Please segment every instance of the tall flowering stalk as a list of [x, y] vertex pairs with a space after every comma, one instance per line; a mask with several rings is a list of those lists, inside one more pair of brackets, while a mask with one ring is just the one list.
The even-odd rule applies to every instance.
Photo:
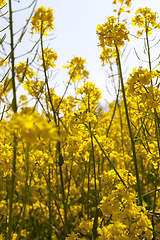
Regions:
[[[43, 36], [47, 36], [47, 30], [51, 31], [54, 27], [53, 23], [54, 19], [53, 14], [53, 9], [49, 8], [50, 9], [45, 9], [42, 5], [41, 7], [37, 9], [33, 17], [32, 18], [32, 24], [31, 33], [39, 31], [38, 32], [40, 33], [41, 49], [41, 57], [38, 58], [38, 62], [41, 58], [42, 62], [42, 66], [44, 71], [46, 88], [47, 88], [46, 99], [47, 106], [48, 110], [48, 115], [49, 121], [51, 121], [48, 104], [48, 99], [51, 106], [51, 111], [52, 109], [55, 124], [58, 129], [58, 133], [60, 137], [59, 119], [58, 114], [58, 109], [55, 109], [54, 105], [53, 104], [51, 92], [49, 86], [47, 74], [47, 70], [51, 67], [53, 68], [56, 66], [54, 62], [57, 60], [57, 53], [54, 52], [50, 49], [44, 49], [43, 44]], [[57, 148], [59, 163], [59, 167], [61, 186], [64, 209], [65, 231], [67, 235], [68, 233], [68, 219], [66, 193], [65, 194], [64, 178], [62, 168], [63, 163], [63, 159], [61, 151], [61, 144], [59, 140], [57, 143]], [[49, 210], [50, 218], [49, 216], [50, 222], [49, 239], [51, 239], [52, 231], [51, 224], [52, 220], [51, 211], [51, 193], [50, 186], [48, 190], [49, 192], [48, 196], [49, 200]], [[49, 169], [49, 175], [48, 177], [49, 181], [49, 185], [51, 184], [50, 171]], [[47, 100], [47, 96], [48, 94], [48, 98]]]
[[[13, 148], [13, 161], [12, 170], [11, 185], [9, 201], [9, 225], [8, 240], [11, 240], [12, 238], [13, 222], [13, 200], [15, 184], [16, 166], [17, 145], [17, 139], [15, 134], [14, 133]], [[11, 56], [12, 74], [12, 83], [13, 95], [12, 108], [14, 113], [18, 112], [17, 111], [16, 91], [15, 78], [15, 66], [14, 47], [14, 38], [13, 27], [13, 23], [12, 14], [13, 16], [12, 9], [12, 5], [11, 0], [9, 0], [9, 13], [10, 35], [10, 39], [11, 53], [10, 51]], [[1, 2], [4, 3], [5, 1]]]
[[[137, 183], [138, 194], [139, 200], [139, 204], [142, 205], [142, 198], [140, 182], [137, 161], [136, 157], [135, 144], [131, 128], [129, 116], [128, 112], [126, 99], [124, 85], [122, 72], [120, 58], [120, 48], [125, 46], [125, 41], [130, 41], [129, 37], [128, 36], [129, 32], [126, 27], [125, 23], [121, 23], [117, 22], [118, 18], [116, 18], [113, 16], [109, 17], [108, 16], [108, 20], [105, 24], [99, 25], [97, 27], [97, 33], [99, 40], [99, 46], [101, 46], [103, 53], [107, 49], [112, 50], [117, 61], [117, 63], [122, 90], [124, 104], [126, 116], [129, 130], [131, 143], [133, 156], [134, 163], [136, 175]], [[107, 58], [108, 60], [108, 55]]]
[[[158, 104], [155, 98], [156, 93], [155, 93], [153, 85], [153, 80], [156, 76], [158, 79], [159, 75], [158, 72], [152, 70], [151, 53], [150, 51], [149, 36], [152, 32], [153, 29], [160, 29], [160, 24], [157, 24], [156, 19], [157, 21], [157, 16], [156, 12], [152, 12], [150, 8], [140, 8], [135, 12], [135, 16], [136, 17], [132, 18], [132, 25], [134, 26], [138, 25], [139, 28], [143, 28], [142, 29], [137, 31], [137, 36], [138, 38], [143, 35], [143, 32], [145, 34], [146, 42], [146, 46], [148, 61], [149, 67], [148, 76], [150, 73], [150, 79], [145, 73], [144, 75], [144, 79], [145, 79], [149, 82], [140, 81], [141, 85], [145, 88], [145, 93], [143, 94], [148, 94], [146, 95], [150, 96], [148, 102], [148, 107], [150, 107], [154, 109], [154, 111], [155, 133], [157, 142], [157, 146], [160, 159], [160, 139], [159, 141], [160, 135], [160, 124], [156, 107], [158, 107]], [[153, 239], [156, 239], [155, 223], [154, 221], [155, 213], [157, 198], [156, 193], [158, 185], [158, 177], [159, 163], [157, 169], [155, 169], [155, 184], [154, 188], [155, 188], [154, 194], [153, 207], [152, 223], [153, 229]], [[150, 87], [145, 87], [144, 84], [149, 85], [150, 83]], [[135, 82], [132, 83], [135, 84]]]

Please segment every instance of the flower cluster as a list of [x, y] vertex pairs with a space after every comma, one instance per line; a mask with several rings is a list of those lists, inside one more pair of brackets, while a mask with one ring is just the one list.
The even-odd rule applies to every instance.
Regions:
[[53, 13], [53, 9], [49, 8], [49, 9], [44, 8], [44, 6], [41, 6], [41, 7], [37, 9], [33, 17], [32, 18], [31, 24], [32, 23], [31, 31], [32, 35], [34, 30], [35, 34], [37, 32], [41, 33], [43, 35], [48, 36], [47, 31], [48, 29], [51, 32], [52, 29], [54, 29], [53, 21], [54, 21]]
[[140, 206], [137, 206], [136, 203], [135, 198], [136, 200], [136, 195], [132, 192], [130, 192], [121, 185], [123, 184], [116, 184], [116, 189], [111, 192], [108, 196], [103, 198], [101, 202], [101, 206], [102, 212], [105, 217], [106, 221], [109, 219], [110, 223], [108, 226], [102, 226], [104, 227], [98, 230], [98, 231], [101, 236], [96, 240], [99, 240], [104, 239], [104, 235], [106, 240], [107, 239], [113, 239], [116, 235], [116, 237], [121, 236], [125, 239], [143, 239], [144, 237], [147, 239], [151, 239], [152, 237], [152, 226], [150, 221], [147, 217], [145, 213], [145, 208]]
[[125, 43], [125, 41], [129, 41], [129, 37], [128, 36], [129, 32], [126, 27], [124, 23], [121, 23], [117, 22], [118, 17], [117, 19], [113, 16], [109, 17], [108, 16], [108, 21], [104, 24], [100, 25], [100, 24], [98, 25], [96, 30], [99, 40], [99, 46], [103, 47], [102, 48], [102, 49], [106, 46], [114, 48], [116, 46], [119, 48], [123, 47]]
[[159, 75], [157, 71], [152, 71], [154, 70], [149, 71], [146, 69], [139, 68], [139, 69], [134, 68], [132, 74], [130, 74], [130, 78], [128, 78], [127, 83], [127, 92], [128, 96], [133, 96], [138, 97], [138, 102], [141, 103], [145, 104], [147, 106], [154, 107], [152, 108], [157, 107], [160, 101], [160, 92], [158, 88], [154, 88], [151, 83], [153, 79], [154, 79], [160, 76]]
[[80, 81], [80, 80], [84, 78], [84, 79], [88, 78], [89, 72], [86, 70], [84, 65], [86, 62], [85, 60], [79, 57], [75, 57], [71, 60], [72, 61], [67, 63], [70, 63], [66, 66], [63, 66], [63, 68], [65, 68], [69, 69], [68, 74], [69, 75], [72, 82]]
[[18, 131], [20, 128], [20, 136], [25, 139], [26, 139], [27, 142], [35, 142], [37, 141], [37, 137], [39, 136], [46, 141], [50, 140], [50, 139], [54, 140], [58, 140], [58, 136], [57, 131], [54, 124], [50, 122], [49, 124], [46, 119], [42, 116], [35, 112], [35, 113], [31, 115], [22, 114], [16, 114], [14, 115], [12, 120], [10, 123], [10, 125], [13, 130], [13, 133], [15, 130], [15, 133], [19, 134]]
[[157, 71], [149, 71], [146, 69], [142, 69], [142, 67], [138, 69], [134, 68], [133, 71], [134, 72], [130, 74], [130, 78], [128, 78], [127, 82], [128, 88], [128, 92], [133, 95], [138, 95], [145, 91], [144, 87], [145, 85], [149, 85], [154, 78], [158, 76], [158, 75]]
[[2, 66], [4, 65], [6, 68], [8, 64], [8, 61], [6, 60], [3, 59], [5, 58], [0, 57], [0, 66]]
[[0, 84], [0, 99], [3, 103], [4, 101], [5, 103], [4, 96], [7, 100], [8, 98], [7, 94], [11, 91], [12, 87], [12, 82], [11, 78], [8, 78], [4, 79], [3, 83]]
[[[44, 63], [47, 71], [51, 66], [53, 68], [57, 65], [54, 63], [57, 59], [57, 53], [51, 50], [53, 49], [50, 48], [45, 48], [47, 49], [43, 49], [44, 59], [45, 63]], [[42, 56], [40, 56], [39, 58], [38, 56], [38, 61], [41, 60], [42, 60]], [[43, 63], [41, 66], [43, 67]]]
[[[131, 1], [133, 0], [118, 0], [118, 4], [119, 3], [127, 5], [127, 8], [131, 7]], [[112, 4], [117, 4], [117, 0], [113, 0]]]
[[16, 65], [15, 64], [15, 69], [17, 80], [22, 83], [26, 77], [27, 80], [30, 80], [34, 76], [36, 75], [33, 70], [33, 69], [26, 65], [26, 62], [24, 62], [20, 61], [20, 63]]
[[142, 36], [143, 32], [147, 30], [147, 33], [150, 34], [152, 33], [152, 29], [158, 28], [159, 30], [160, 28], [160, 24], [158, 24], [156, 23], [157, 15], [156, 17], [156, 12], [151, 12], [151, 8], [140, 8], [135, 12], [135, 16], [136, 17], [132, 18], [132, 26], [134, 26], [138, 25], [139, 28], [143, 28], [143, 30], [139, 31], [137, 31], [137, 37], [138, 37]]
[[0, 8], [1, 8], [6, 4], [6, 0], [0, 0]]
[[117, 58], [117, 56], [116, 49], [111, 48], [107, 47], [103, 47], [102, 50], [101, 55], [100, 53], [100, 58], [102, 62], [102, 65], [103, 67], [105, 62], [107, 64], [108, 62], [111, 66], [113, 63], [112, 58]]

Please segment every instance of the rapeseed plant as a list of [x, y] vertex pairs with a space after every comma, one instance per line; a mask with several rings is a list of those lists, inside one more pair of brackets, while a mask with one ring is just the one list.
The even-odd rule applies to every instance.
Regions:
[[[45, 43], [43, 39], [54, 27], [53, 8], [45, 9], [43, 6], [37, 9], [31, 19], [31, 34], [38, 33], [40, 37], [40, 50], [38, 57], [34, 56], [43, 71], [43, 79], [38, 75], [29, 60], [15, 64], [12, 22], [11, 0], [9, 2], [11, 45], [10, 59], [1, 58], [0, 67], [7, 71], [0, 84], [0, 100], [5, 106], [1, 114], [0, 129], [1, 129], [0, 142], [0, 239], [4, 240], [35, 239], [73, 240], [80, 239], [86, 240], [143, 239], [155, 239], [159, 237], [160, 187], [159, 173], [160, 153], [160, 147], [159, 143], [160, 129], [159, 117], [160, 113], [159, 71], [156, 67], [152, 70], [150, 49], [148, 37], [155, 28], [160, 29], [159, 25], [156, 21], [157, 15], [147, 8], [141, 8], [135, 14], [132, 23], [143, 29], [141, 33], [137, 31], [137, 38], [145, 32], [149, 69], [141, 67], [134, 69], [124, 84], [121, 64], [122, 50], [126, 42], [130, 41], [126, 21], [120, 22], [120, 17], [126, 9], [131, 7], [131, 0], [112, 1], [114, 5], [120, 6], [116, 16], [108, 17], [106, 24], [98, 25], [96, 30], [99, 40], [99, 46], [103, 49], [100, 58], [103, 64], [109, 64], [111, 71], [115, 64], [118, 68], [118, 73], [120, 82], [116, 101], [109, 104], [109, 109], [106, 113], [99, 108], [99, 101], [103, 96], [96, 85], [87, 80], [89, 75], [85, 65], [86, 61], [80, 57], [73, 57], [64, 68], [68, 70], [69, 80], [65, 91], [62, 97], [57, 95], [54, 88], [50, 86], [49, 72], [56, 67], [57, 53], [50, 48], [44, 47]], [[21, 94], [17, 102], [17, 91], [20, 84], [27, 90], [28, 95], [35, 99], [35, 105], [29, 107], [27, 103], [27, 96]], [[76, 96], [64, 96], [70, 84], [78, 84], [81, 80], [81, 86], [77, 85]], [[13, 90], [13, 98], [10, 102], [9, 94]], [[0, 1], [1, 8], [7, 1]], [[119, 95], [120, 90], [123, 95], [123, 102]], [[39, 112], [38, 103], [41, 108]]]

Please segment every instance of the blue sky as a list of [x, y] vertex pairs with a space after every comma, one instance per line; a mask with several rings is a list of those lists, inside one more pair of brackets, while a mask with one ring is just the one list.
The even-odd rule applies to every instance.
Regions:
[[[46, 8], [50, 7], [53, 8], [54, 18], [54, 30], [52, 34], [44, 44], [58, 53], [58, 58], [57, 65], [53, 74], [58, 73], [54, 79], [50, 84], [50, 86], [54, 87], [56, 82], [58, 86], [56, 89], [57, 94], [62, 95], [65, 88], [64, 84], [68, 79], [67, 70], [62, 68], [62, 67], [66, 62], [71, 60], [75, 56], [81, 57], [87, 60], [87, 69], [90, 73], [89, 77], [89, 81], [96, 83], [97, 87], [99, 87], [102, 92], [103, 97], [108, 101], [112, 101], [114, 98], [107, 93], [105, 86], [107, 81], [107, 83], [110, 90], [114, 95], [114, 92], [110, 84], [106, 70], [108, 70], [107, 66], [102, 67], [99, 57], [101, 50], [97, 45], [98, 41], [98, 38], [95, 31], [98, 24], [106, 23], [107, 17], [112, 16], [114, 7], [111, 0], [43, 0], [38, 0], [37, 8], [43, 5]], [[126, 55], [130, 52], [128, 59], [123, 63], [123, 71], [124, 73], [128, 67], [128, 71], [124, 76], [125, 80], [134, 67], [142, 66], [143, 62], [138, 61], [135, 55], [133, 48], [135, 47], [140, 54], [142, 53], [143, 40], [137, 40], [132, 37], [130, 42], [127, 47], [126, 51]], [[124, 13], [121, 18], [128, 18], [128, 23], [132, 22], [129, 20], [134, 16], [134, 12], [140, 7], [151, 7], [153, 11], [157, 11], [157, 4], [158, 0], [133, 0], [132, 3], [131, 13], [127, 15]], [[31, 37], [29, 29], [23, 41], [18, 47], [16, 51], [16, 55], [21, 55], [31, 48], [38, 36]], [[17, 30], [25, 24], [25, 20], [28, 18], [31, 8], [14, 14], [14, 29]], [[14, 9], [17, 9], [25, 7], [33, 1], [29, 1], [21, 0], [20, 3], [13, 1]], [[74, 94], [74, 87], [70, 87], [68, 94]], [[129, 24], [128, 26], [129, 30], [135, 33], [135, 29]], [[17, 63], [21, 60], [25, 61], [25, 57], [16, 59]], [[33, 56], [29, 54], [29, 59], [31, 60]], [[142, 55], [143, 59], [146, 57]]]

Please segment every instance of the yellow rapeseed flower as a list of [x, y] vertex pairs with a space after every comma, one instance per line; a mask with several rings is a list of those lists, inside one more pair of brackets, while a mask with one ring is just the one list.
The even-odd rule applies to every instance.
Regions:
[[142, 67], [141, 67], [138, 69], [134, 68], [132, 74], [130, 74], [130, 78], [127, 81], [128, 88], [128, 92], [131, 94], [138, 95], [136, 94], [141, 94], [143, 90], [142, 91], [144, 85], [149, 85], [151, 81], [153, 78], [158, 76], [158, 75], [157, 71], [152, 71], [154, 70], [149, 71], [146, 69], [142, 69]]
[[[131, 1], [133, 0], [118, 0], [118, 3], [127, 5], [127, 8], [131, 7]], [[117, 4], [117, 0], [115, 0], [111, 3], [113, 4]]]
[[4, 65], [6, 68], [8, 64], [8, 61], [4, 60], [4, 58], [0, 57], [0, 66], [2, 66]]
[[1, 8], [6, 4], [6, 0], [0, 0], [0, 8]]
[[33, 78], [33, 76], [37, 76], [38, 75], [34, 73], [33, 69], [28, 66], [26, 68], [26, 62], [24, 62], [20, 61], [20, 63], [16, 65], [15, 66], [15, 70], [18, 81], [22, 83], [24, 79], [22, 79], [22, 78], [25, 73], [25, 79], [26, 77], [28, 81], [30, 79]]
[[[150, 34], [152, 33], [152, 29], [156, 28], [160, 29], [160, 24], [157, 24], [156, 21], [157, 15], [156, 17], [156, 12], [151, 12], [151, 8], [147, 8], [147, 7], [145, 8], [140, 8], [135, 12], [135, 16], [136, 17], [132, 18], [132, 26], [134, 26], [138, 25], [139, 28], [143, 28], [146, 29], [148, 34]], [[142, 35], [144, 31], [144, 30], [140, 31], [137, 31], [137, 37], [143, 36]]]
[[[54, 63], [57, 59], [57, 53], [51, 50], [53, 49], [49, 48], [51, 49], [47, 48], [43, 50], [44, 55], [45, 65], [46, 69], [49, 69], [51, 67], [53, 68], [57, 65]], [[37, 61], [42, 60], [42, 56], [39, 56]], [[43, 67], [43, 63], [41, 66]]]
[[76, 235], [73, 231], [72, 233], [67, 235], [69, 236], [65, 239], [68, 240], [78, 240], [79, 239], [77, 233]]
[[51, 32], [52, 29], [54, 29], [53, 21], [54, 21], [53, 13], [53, 9], [50, 8], [50, 7], [47, 9], [43, 7], [45, 6], [41, 6], [41, 7], [37, 9], [33, 17], [32, 16], [31, 24], [32, 22], [31, 32], [33, 35], [33, 32], [37, 32], [42, 33], [42, 35], [48, 36], [47, 31], [48, 29]]
[[88, 78], [89, 72], [86, 70], [84, 65], [86, 62], [85, 60], [79, 57], [75, 57], [71, 60], [72, 61], [67, 63], [70, 63], [66, 66], [63, 66], [63, 68], [67, 68], [69, 69], [68, 74], [69, 75], [71, 80], [73, 81], [71, 82], [76, 82], [77, 79], [78, 81], [84, 78]]
[[119, 48], [124, 46], [126, 40], [129, 41], [130, 41], [129, 37], [128, 36], [129, 32], [126, 27], [125, 24], [126, 23], [121, 23], [117, 22], [118, 18], [116, 18], [113, 16], [109, 17], [108, 16], [108, 21], [104, 24], [100, 25], [100, 24], [98, 25], [96, 30], [99, 40], [99, 46], [103, 47], [102, 48], [102, 49], [106, 46], [114, 48], [115, 46], [115, 45]]
[[58, 140], [58, 134], [55, 126], [52, 122], [48, 123], [46, 119], [41, 115], [40, 115], [36, 112], [31, 115], [23, 114], [22, 115], [17, 113], [17, 114], [14, 115], [12, 120], [10, 124], [13, 129], [13, 131], [16, 133], [20, 128], [20, 134], [22, 138], [26, 139], [27, 142], [35, 142], [37, 141], [37, 137], [40, 136], [46, 141], [49, 140]]

